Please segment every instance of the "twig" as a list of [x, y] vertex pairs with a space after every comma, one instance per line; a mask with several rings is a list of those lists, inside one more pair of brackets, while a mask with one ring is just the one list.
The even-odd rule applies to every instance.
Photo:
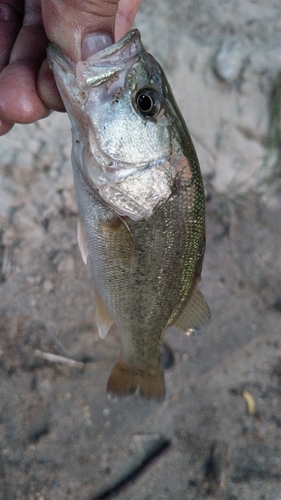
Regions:
[[84, 368], [85, 364], [82, 362], [77, 361], [69, 358], [64, 357], [60, 355], [56, 355], [51, 353], [45, 352], [42, 351], [37, 349], [34, 352], [35, 355], [40, 358], [50, 362], [59, 363], [72, 367], [80, 368]]

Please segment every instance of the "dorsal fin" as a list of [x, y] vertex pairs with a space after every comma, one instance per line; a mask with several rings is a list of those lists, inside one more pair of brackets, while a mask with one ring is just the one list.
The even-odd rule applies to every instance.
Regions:
[[208, 304], [206, 302], [200, 290], [196, 287], [195, 287], [184, 309], [180, 315], [175, 322], [174, 326], [186, 333], [188, 335], [193, 333], [200, 329], [201, 326], [210, 320], [211, 316]]
[[110, 314], [106, 308], [97, 292], [95, 290], [96, 310], [96, 320], [99, 333], [100, 337], [103, 339], [105, 338], [109, 330], [114, 322]]
[[85, 264], [87, 264], [87, 260], [89, 255], [89, 251], [84, 227], [81, 220], [80, 216], [78, 213], [77, 222], [77, 233], [78, 245], [81, 253], [82, 259]]

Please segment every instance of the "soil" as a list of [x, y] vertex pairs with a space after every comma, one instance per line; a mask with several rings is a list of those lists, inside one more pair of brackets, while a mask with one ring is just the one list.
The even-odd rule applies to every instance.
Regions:
[[[44, 121], [28, 126], [17, 126], [1, 140], [0, 215], [1, 222], [0, 265], [0, 500], [94, 500], [112, 498], [127, 500], [281, 500], [281, 262], [280, 258], [281, 236], [279, 185], [274, 176], [276, 165], [267, 166], [268, 184], [262, 161], [256, 162], [256, 153], [265, 151], [265, 137], [269, 116], [257, 122], [270, 92], [270, 86], [278, 68], [279, 54], [273, 49], [280, 34], [280, 2], [250, 1], [201, 2], [187, 1], [162, 3], [145, 0], [136, 21], [150, 50], [163, 63], [197, 144], [206, 186], [207, 242], [201, 288], [212, 312], [212, 321], [197, 337], [187, 337], [172, 327], [166, 334], [162, 360], [165, 367], [166, 398], [164, 402], [145, 401], [137, 397], [115, 398], [106, 394], [106, 382], [119, 351], [120, 343], [117, 332], [113, 327], [104, 341], [99, 338], [96, 326], [90, 270], [82, 263], [76, 240], [76, 205], [74, 197], [70, 159], [70, 128], [66, 115], [53, 114]], [[235, 65], [225, 68], [217, 57], [228, 36], [246, 36], [247, 57], [241, 48], [235, 52]], [[233, 102], [245, 98], [242, 82], [262, 96], [258, 110], [253, 102], [240, 116], [244, 126], [238, 130]], [[257, 40], [260, 33], [259, 62], [270, 52], [272, 59], [261, 73], [253, 63], [257, 58]], [[222, 109], [224, 104], [223, 116], [216, 113], [211, 134], [210, 119], [215, 108]], [[258, 123], [254, 136], [245, 134], [246, 120], [248, 133]], [[192, 77], [187, 95], [183, 85]], [[188, 63], [184, 79], [184, 49]], [[237, 147], [241, 152], [241, 162], [237, 164]], [[190, 53], [198, 56], [192, 67]], [[247, 142], [252, 148], [246, 156]], [[213, 96], [209, 104], [205, 95]], [[226, 173], [221, 170], [224, 160]], [[65, 359], [74, 361], [65, 365]]]

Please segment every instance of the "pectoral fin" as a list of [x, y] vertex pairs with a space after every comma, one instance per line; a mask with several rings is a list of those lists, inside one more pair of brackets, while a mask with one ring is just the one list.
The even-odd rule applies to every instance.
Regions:
[[77, 223], [77, 236], [79, 248], [81, 253], [82, 259], [85, 264], [87, 264], [87, 260], [89, 255], [89, 251], [86, 238], [85, 230], [80, 217], [78, 214]]
[[109, 238], [114, 246], [114, 258], [119, 261], [124, 261], [127, 263], [135, 257], [136, 252], [136, 248], [134, 238], [128, 223], [125, 218], [120, 216], [116, 215], [116, 217], [109, 221], [100, 220], [100, 225], [102, 229], [105, 240]]
[[96, 320], [99, 333], [100, 337], [103, 339], [105, 338], [109, 330], [114, 322], [111, 316], [107, 310], [97, 292], [95, 292], [96, 306]]
[[200, 290], [196, 287], [195, 287], [184, 309], [180, 315], [175, 322], [174, 326], [189, 335], [196, 332], [196, 330], [199, 330], [201, 326], [210, 320], [211, 316], [208, 304], [206, 302]]

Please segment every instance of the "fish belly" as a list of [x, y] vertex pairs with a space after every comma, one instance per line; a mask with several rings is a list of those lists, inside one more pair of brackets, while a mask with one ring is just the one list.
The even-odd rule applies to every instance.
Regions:
[[160, 364], [160, 349], [163, 337], [168, 326], [172, 324], [181, 311], [193, 288], [200, 270], [204, 244], [204, 210], [194, 214], [194, 191], [183, 190], [173, 196], [148, 219], [137, 222], [121, 218], [93, 191], [86, 184], [77, 167], [73, 165], [75, 190], [80, 217], [85, 230], [94, 282], [98, 294], [117, 326], [121, 337], [122, 347], [120, 357], [113, 370], [108, 382], [108, 391], [123, 394], [131, 393], [137, 390], [145, 397], [160, 398], [164, 396], [163, 376]]

